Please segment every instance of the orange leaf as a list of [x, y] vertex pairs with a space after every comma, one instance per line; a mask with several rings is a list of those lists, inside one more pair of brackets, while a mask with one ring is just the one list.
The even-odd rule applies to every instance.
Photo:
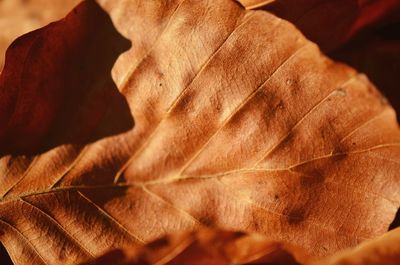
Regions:
[[287, 244], [282, 244], [277, 242], [273, 242], [260, 235], [254, 234], [247, 234], [205, 229], [201, 230], [196, 233], [190, 233], [170, 235], [141, 247], [133, 247], [129, 249], [111, 251], [98, 258], [93, 262], [87, 263], [93, 265], [109, 265], [107, 264], [122, 265], [151, 264], [183, 264], [197, 265], [208, 264], [228, 265], [231, 264], [261, 264], [290, 265], [305, 264], [305, 262], [312, 262], [310, 258], [305, 256], [301, 250]]
[[252, 264], [295, 265], [299, 264], [306, 265], [316, 264], [327, 265], [379, 265], [383, 264], [390, 265], [397, 265], [400, 258], [400, 229], [389, 232], [379, 238], [365, 242], [353, 249], [348, 249], [320, 262], [314, 261], [303, 253], [301, 249], [295, 248], [289, 244], [284, 245], [277, 242], [272, 242], [262, 236], [254, 234], [245, 234], [213, 230], [202, 230], [196, 233], [177, 235], [170, 235], [141, 247], [133, 247], [129, 249], [110, 251], [89, 264], [94, 265], [106, 265], [110, 264], [119, 265], [154, 264], [184, 265], [201, 264]]
[[[0, 239], [16, 264], [74, 264], [89, 260], [115, 248], [125, 248], [146, 243], [170, 233], [197, 230], [206, 226], [266, 235], [271, 241], [304, 249], [306, 255], [319, 259], [385, 233], [399, 205], [400, 133], [394, 111], [365, 76], [327, 58], [290, 23], [264, 11], [246, 11], [233, 0], [201, 1], [196, 0], [146, 1], [98, 1], [111, 18], [117, 30], [132, 42], [132, 48], [120, 56], [111, 70], [115, 86], [126, 99], [135, 123], [133, 128], [113, 131], [120, 105], [111, 102], [109, 111], [96, 112], [108, 103], [106, 96], [92, 108], [92, 94], [79, 96], [82, 91], [116, 91], [108, 72], [117, 55], [123, 50], [116, 40], [121, 40], [110, 21], [93, 1], [86, 1], [64, 20], [18, 39], [11, 48], [1, 79], [2, 107], [12, 115], [0, 113], [2, 119], [9, 121], [0, 131], [0, 141], [7, 152], [0, 160]], [[43, 97], [66, 88], [76, 92], [65, 108], [52, 107], [42, 113], [51, 117], [38, 127], [37, 104], [64, 103], [64, 97]], [[59, 50], [74, 56], [52, 56], [54, 50], [75, 38], [74, 45]], [[11, 52], [26, 47], [28, 42], [40, 52]], [[54, 80], [73, 82], [76, 86], [53, 85]], [[71, 59], [75, 64], [60, 64], [60, 59]], [[69, 71], [52, 71], [68, 66]], [[76, 23], [83, 23], [78, 28], [70, 26]], [[93, 111], [97, 115], [83, 115]], [[34, 94], [36, 100], [27, 100]]]
[[366, 264], [371, 265], [379, 265], [383, 264], [388, 265], [395, 265], [399, 264], [400, 258], [400, 228], [391, 231], [376, 239], [365, 242], [353, 249], [347, 250], [337, 254], [324, 264], [337, 265], [362, 265]]

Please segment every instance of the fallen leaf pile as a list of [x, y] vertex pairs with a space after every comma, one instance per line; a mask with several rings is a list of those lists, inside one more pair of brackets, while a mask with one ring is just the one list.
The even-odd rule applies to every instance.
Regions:
[[[333, 51], [361, 30], [381, 21], [400, 5], [397, 1], [342, 1], [345, 11], [335, 10], [352, 18], [325, 31], [315, 21], [321, 20], [313, 12], [322, 8], [331, 18], [338, 17], [331, 5], [309, 0], [297, 10], [292, 1], [244, 1], [224, 0], [151, 0], [85, 0], [63, 19], [20, 37], [9, 46], [0, 80], [0, 240], [14, 264], [245, 264], [394, 264], [399, 256], [399, 230], [386, 233], [400, 205], [400, 132], [395, 112], [387, 100], [364, 74], [330, 59], [320, 51]], [[285, 13], [291, 7], [296, 10], [291, 16]]]

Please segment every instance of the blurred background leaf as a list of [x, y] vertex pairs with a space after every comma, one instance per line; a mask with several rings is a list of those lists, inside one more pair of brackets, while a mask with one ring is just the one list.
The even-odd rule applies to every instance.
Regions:
[[23, 34], [46, 25], [51, 22], [59, 19], [65, 16], [80, 0], [0, 0], [0, 69], [3, 69], [5, 51], [14, 39]]

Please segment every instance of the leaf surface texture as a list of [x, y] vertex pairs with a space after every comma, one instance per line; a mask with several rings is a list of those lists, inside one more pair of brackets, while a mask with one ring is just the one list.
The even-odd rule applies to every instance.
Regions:
[[[9, 151], [0, 160], [0, 239], [16, 264], [66, 264], [86, 261], [109, 250], [149, 242], [166, 234], [210, 227], [264, 234], [271, 240], [301, 246], [309, 256], [323, 257], [384, 233], [392, 220], [399, 204], [400, 136], [394, 111], [367, 78], [348, 67], [329, 60], [290, 23], [264, 11], [246, 11], [234, 0], [202, 1], [117, 1], [99, 1], [100, 6], [109, 14], [117, 30], [132, 43], [131, 48], [117, 59], [111, 72], [116, 88], [127, 102], [132, 120], [129, 126], [118, 126], [119, 130], [112, 131], [118, 112], [114, 109], [121, 104], [110, 104], [109, 110], [95, 111], [97, 117], [84, 133], [74, 133], [70, 125], [81, 115], [88, 114], [77, 108], [76, 115], [64, 115], [61, 125], [53, 115], [42, 132], [40, 126], [25, 127], [17, 126], [35, 108], [13, 94], [11, 84], [25, 82], [26, 74], [8, 76], [7, 63], [2, 75], [0, 93], [11, 93], [8, 103], [21, 115], [0, 116], [8, 122], [8, 132], [18, 131], [23, 136], [32, 129], [36, 132], [35, 146], [18, 145], [17, 137], [11, 133], [5, 134], [3, 141]], [[98, 8], [93, 1], [86, 1], [62, 21], [49, 26], [50, 30], [43, 32], [49, 41], [61, 33], [53, 27], [66, 27], [64, 35], [75, 21], [84, 21], [85, 12]], [[99, 98], [100, 107], [109, 94], [100, 92], [110, 84], [88, 70], [89, 79], [81, 78]], [[124, 49], [112, 45], [104, 47], [92, 42], [81, 55], [89, 60], [99, 56], [87, 57], [87, 50], [92, 55], [106, 54], [102, 49], [106, 48], [112, 59]], [[71, 137], [56, 137], [50, 146], [43, 146], [48, 136], [60, 131]], [[19, 151], [29, 148], [30, 154], [14, 154], [15, 148]], [[28, 34], [25, 39], [35, 44], [37, 40]], [[31, 74], [30, 64], [25, 64], [25, 71]], [[28, 50], [26, 56], [37, 56]], [[62, 57], [54, 56], [54, 64]], [[10, 61], [10, 68], [19, 61]]]

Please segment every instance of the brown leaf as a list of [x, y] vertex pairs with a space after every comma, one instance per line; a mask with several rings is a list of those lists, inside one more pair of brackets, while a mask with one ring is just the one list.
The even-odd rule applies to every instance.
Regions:
[[1, 27], [0, 36], [0, 72], [3, 67], [5, 50], [11, 43], [14, 39], [23, 34], [46, 25], [46, 24], [55, 20], [61, 18], [79, 2], [79, 0], [67, 0], [69, 1], [61, 0], [0, 0], [0, 29]]
[[[126, 133], [103, 138], [86, 145], [61, 141], [50, 150], [35, 156], [3, 156], [0, 160], [0, 239], [16, 264], [62, 264], [83, 262], [110, 250], [149, 242], [166, 234], [193, 230], [208, 226], [237, 231], [255, 232], [267, 235], [269, 240], [304, 248], [307, 255], [319, 258], [385, 233], [399, 205], [400, 135], [394, 112], [366, 77], [345, 66], [329, 60], [291, 24], [264, 11], [246, 11], [233, 0], [201, 1], [195, 0], [177, 1], [98, 1], [111, 17], [117, 29], [132, 42], [132, 48], [118, 58], [111, 73], [119, 90], [126, 98], [136, 125]], [[96, 130], [105, 131], [114, 119], [100, 119]], [[50, 40], [61, 33], [52, 30], [44, 40]], [[4, 86], [0, 91], [13, 91], [12, 87]], [[64, 126], [64, 134], [70, 134], [69, 126]], [[1, 78], [9, 74], [5, 69]], [[22, 80], [19, 74], [14, 81]]]
[[248, 234], [204, 229], [194, 233], [190, 233], [170, 235], [141, 247], [133, 247], [129, 249], [121, 249], [111, 251], [93, 261], [85, 265], [109, 265], [107, 264], [122, 265], [151, 264], [183, 264], [198, 265], [207, 264], [229, 265], [232, 264], [259, 264], [282, 265], [293, 265], [310, 263], [313, 261], [308, 257], [299, 249], [287, 244], [269, 241], [266, 237], [256, 234]]
[[[0, 155], [7, 153], [16, 154], [36, 153], [63, 144], [83, 144], [108, 135], [122, 132], [132, 128], [133, 122], [128, 105], [125, 99], [119, 92], [111, 77], [110, 71], [118, 55], [130, 47], [129, 42], [118, 34], [107, 14], [92, 2], [88, 2], [75, 10], [67, 17], [58, 22], [23, 36], [15, 41], [7, 51], [7, 62], [0, 78]], [[102, 119], [108, 119], [109, 124], [101, 129], [97, 128]]]
[[364, 242], [355, 248], [350, 250], [345, 251], [337, 254], [328, 261], [322, 264], [337, 265], [362, 265], [366, 264], [371, 265], [379, 265], [383, 264], [388, 265], [395, 265], [399, 264], [400, 258], [400, 228], [391, 231], [376, 239], [369, 241]]
[[214, 230], [201, 230], [197, 233], [178, 235], [171, 235], [150, 243], [143, 247], [134, 247], [124, 250], [120, 249], [111, 251], [91, 262], [86, 265], [106, 265], [110, 264], [119, 265], [154, 264], [221, 264], [258, 264], [283, 265], [298, 264], [309, 265], [313, 264], [330, 265], [397, 265], [400, 258], [400, 228], [389, 232], [376, 239], [365, 242], [354, 248], [339, 253], [330, 258], [317, 263], [303, 253], [301, 249], [296, 248], [288, 244], [284, 245], [278, 242], [271, 242], [265, 237], [255, 234], [244, 234]]
[[348, 41], [358, 33], [364, 29], [384, 22], [400, 12], [400, 1], [396, 0], [376, 0], [372, 1], [364, 0], [336, 0], [332, 1], [318, 0], [277, 0], [273, 1], [261, 0], [239, 0], [247, 9], [259, 8], [261, 7], [293, 23], [302, 31], [305, 36], [319, 45], [323, 51], [329, 52], [339, 47], [344, 43]]

